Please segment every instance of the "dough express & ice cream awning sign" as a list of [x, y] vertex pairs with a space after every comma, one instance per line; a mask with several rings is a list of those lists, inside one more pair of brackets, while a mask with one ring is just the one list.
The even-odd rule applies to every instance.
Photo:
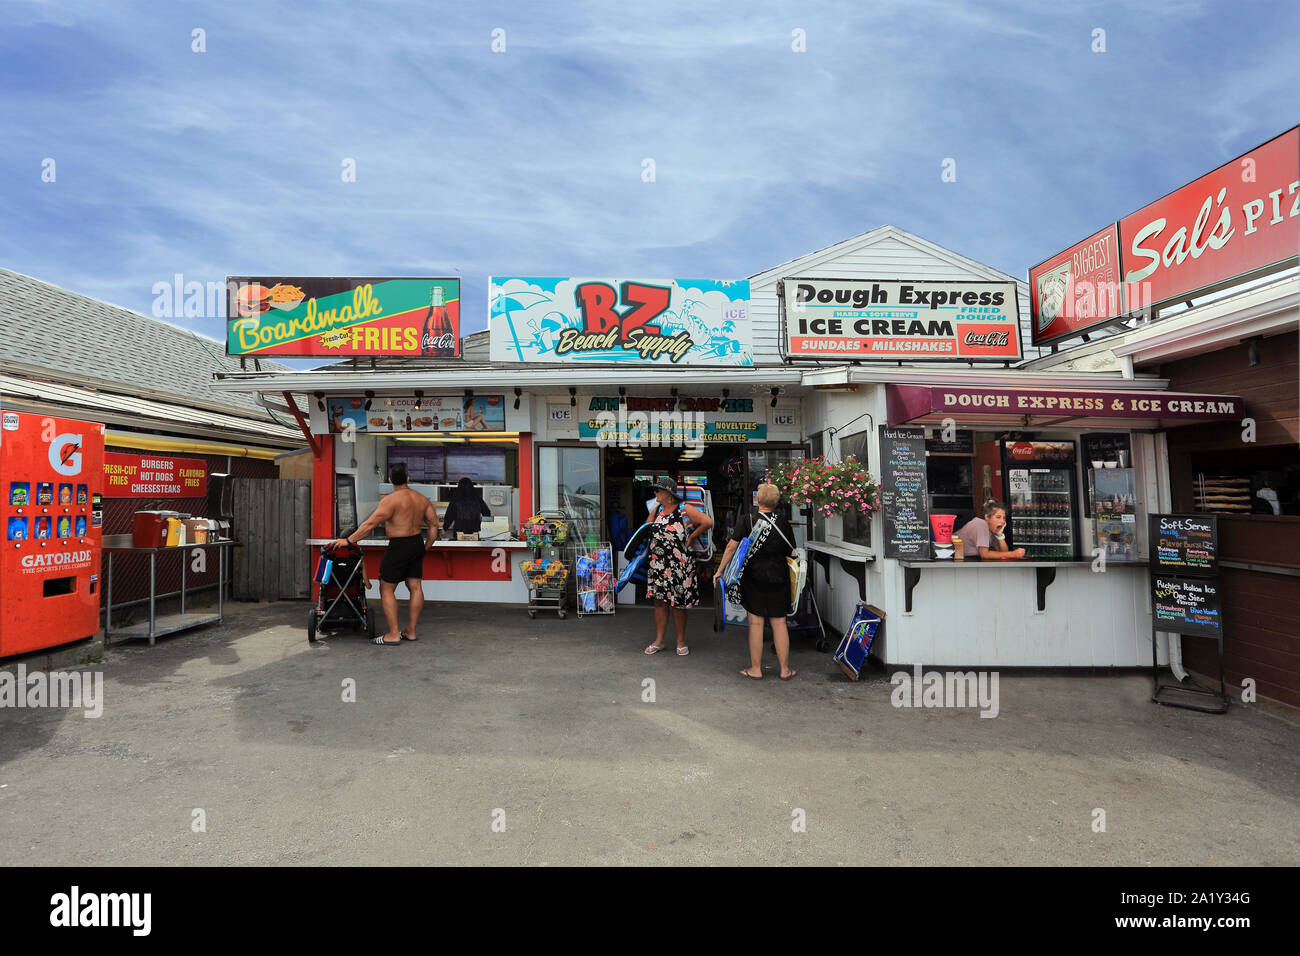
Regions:
[[783, 325], [783, 355], [789, 359], [832, 361], [886, 359], [989, 361], [1008, 361], [1020, 358], [1019, 313], [1015, 281], [923, 281], [787, 278], [780, 285]]
[[459, 279], [452, 278], [310, 277], [228, 277], [227, 353], [231, 355], [327, 356], [339, 358], [367, 355], [450, 357], [459, 356]]
[[491, 277], [489, 291], [490, 359], [495, 362], [627, 363], [661, 365], [751, 366], [753, 361], [749, 314], [749, 281], [619, 279], [554, 277]]

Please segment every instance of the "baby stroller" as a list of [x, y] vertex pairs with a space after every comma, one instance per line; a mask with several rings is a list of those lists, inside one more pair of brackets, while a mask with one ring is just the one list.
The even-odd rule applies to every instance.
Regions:
[[343, 628], [363, 630], [372, 641], [377, 635], [376, 619], [367, 602], [365, 594], [366, 577], [361, 549], [354, 545], [343, 548], [326, 547], [322, 551], [316, 578], [320, 585], [316, 606], [309, 612], [308, 631], [308, 643], [317, 644], [317, 631], [331, 631]]

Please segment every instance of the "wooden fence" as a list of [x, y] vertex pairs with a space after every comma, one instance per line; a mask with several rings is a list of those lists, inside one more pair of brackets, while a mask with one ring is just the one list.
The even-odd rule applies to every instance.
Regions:
[[234, 550], [232, 584], [232, 596], [234, 600], [259, 601], [310, 598], [312, 573], [306, 541], [311, 527], [311, 480], [233, 479], [233, 534], [239, 544]]

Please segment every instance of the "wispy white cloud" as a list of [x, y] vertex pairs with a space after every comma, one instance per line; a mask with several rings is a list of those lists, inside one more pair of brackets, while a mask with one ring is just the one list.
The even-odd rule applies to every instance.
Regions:
[[[1300, 21], [1294, 5], [1265, 2], [1227, 8], [1198, 3], [1069, 6], [912, 0], [884, 3], [612, 6], [586, 2], [554, 8], [487, 3], [452, 9], [402, 2], [370, 4], [54, 4], [18, 0], [0, 42], [0, 178], [9, 227], [0, 232], [0, 263], [148, 313], [153, 283], [180, 273], [203, 282], [233, 273], [462, 274], [466, 329], [484, 326], [489, 273], [743, 276], [888, 221], [1012, 273], [1291, 124], [1300, 70], [1286, 48]], [[40, 182], [42, 158], [57, 159], [58, 182]], [[1107, 53], [1092, 53], [1092, 29], [1107, 30]], [[957, 161], [957, 183], [939, 180], [944, 158]], [[190, 51], [194, 28], [206, 30], [207, 53]], [[340, 179], [344, 158], [356, 160], [357, 182]], [[192, 327], [220, 336], [221, 322], [198, 319]], [[505, 29], [506, 53], [490, 49], [496, 28]], [[792, 51], [795, 29], [804, 31], [807, 52]], [[655, 182], [641, 181], [645, 159], [655, 163]]]

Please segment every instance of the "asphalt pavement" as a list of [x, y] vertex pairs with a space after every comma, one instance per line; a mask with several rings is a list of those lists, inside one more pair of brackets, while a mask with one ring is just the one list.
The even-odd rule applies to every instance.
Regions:
[[80, 709], [0, 709], [0, 865], [417, 864], [599, 865], [806, 864], [1293, 865], [1300, 861], [1300, 720], [1275, 706], [1238, 704], [1221, 717], [1153, 705], [1147, 676], [1000, 673], [996, 718], [982, 718], [977, 707], [894, 707], [892, 686], [878, 670], [853, 683], [809, 641], [795, 638], [795, 680], [777, 681], [769, 647], [766, 680], [744, 680], [744, 632], [713, 633], [707, 608], [691, 613], [688, 656], [642, 654], [653, 633], [651, 613], [621, 606], [616, 617], [528, 617], [519, 607], [427, 604], [419, 642], [375, 648], [355, 634], [336, 634], [313, 648], [306, 641], [307, 604], [229, 605], [225, 623], [143, 644], [113, 645], [89, 671], [103, 672], [103, 716], [88, 719]]

